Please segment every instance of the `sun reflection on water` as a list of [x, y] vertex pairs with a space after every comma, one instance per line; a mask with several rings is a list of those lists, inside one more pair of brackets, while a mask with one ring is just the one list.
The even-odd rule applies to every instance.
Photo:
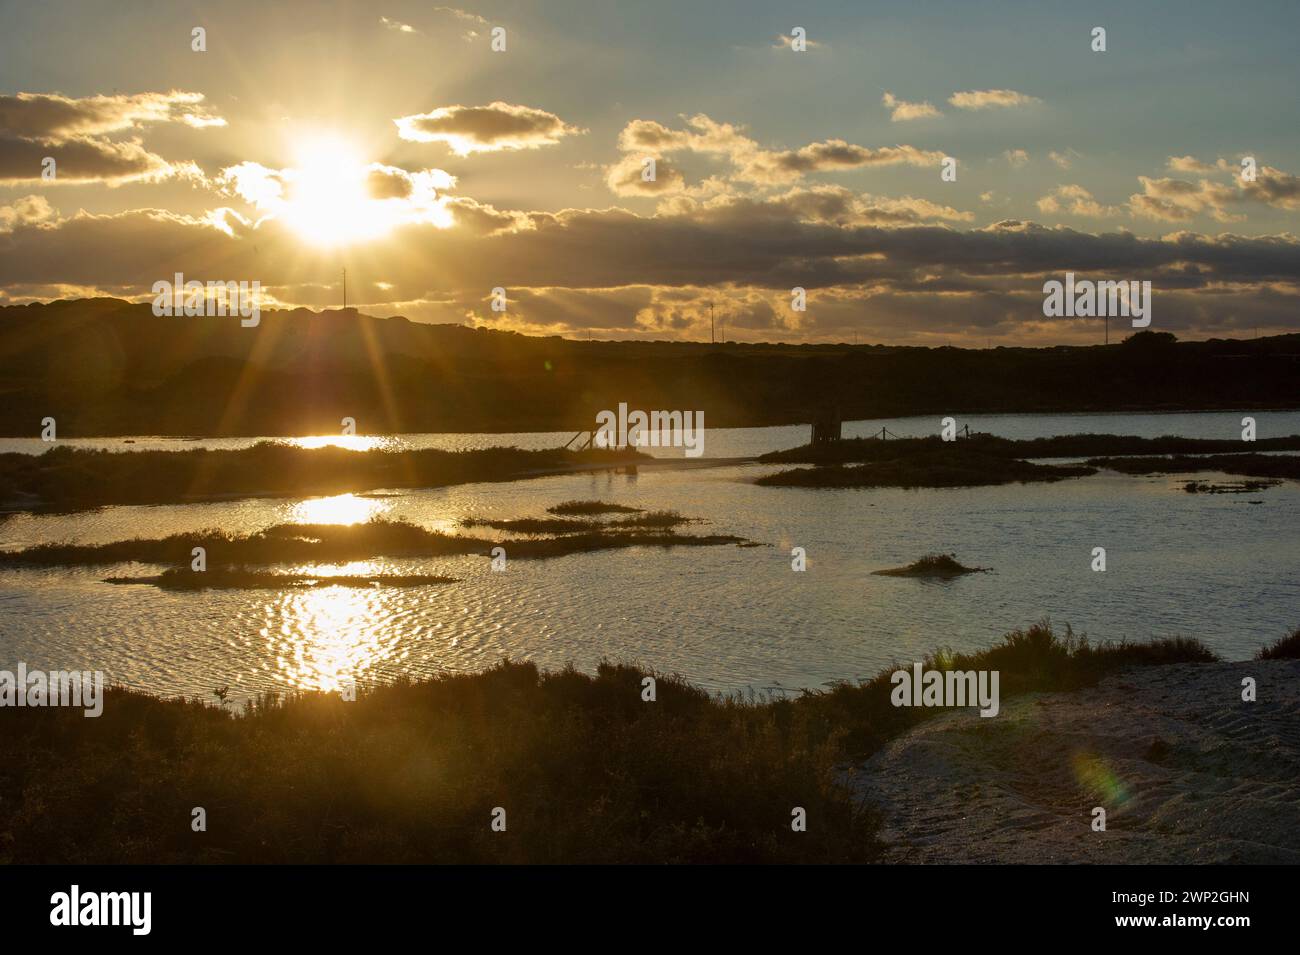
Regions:
[[267, 623], [261, 631], [274, 662], [276, 679], [296, 689], [334, 691], [373, 672], [376, 667], [393, 658], [397, 636], [386, 624], [389, 613], [381, 590], [339, 586], [330, 586], [286, 594], [278, 602], [266, 605]]
[[295, 523], [316, 524], [335, 524], [346, 525], [366, 522], [386, 510], [389, 505], [383, 499], [369, 498], [350, 493], [333, 496], [308, 499], [293, 505], [293, 519]]
[[316, 449], [324, 447], [337, 447], [349, 450], [360, 451], [375, 450], [383, 447], [387, 441], [384, 437], [371, 435], [317, 435], [291, 438], [285, 439], [285, 443], [305, 449]]

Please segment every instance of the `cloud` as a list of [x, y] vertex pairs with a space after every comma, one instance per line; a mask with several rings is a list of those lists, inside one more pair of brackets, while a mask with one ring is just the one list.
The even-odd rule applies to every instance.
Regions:
[[883, 95], [882, 100], [883, 105], [891, 110], [891, 121], [895, 122], [908, 121], [925, 118], [938, 117], [942, 115], [930, 102], [908, 102], [900, 100], [887, 90]]
[[945, 155], [940, 152], [926, 151], [910, 146], [901, 146], [870, 148], [852, 144], [840, 139], [833, 139], [807, 145], [796, 150], [776, 151], [760, 150], [748, 157], [738, 175], [743, 180], [764, 183], [781, 183], [796, 180], [809, 173], [890, 165], [937, 166]]
[[[614, 194], [621, 196], [659, 196], [683, 193], [687, 189], [684, 175], [668, 158], [645, 157], [629, 154], [607, 168], [605, 180], [608, 187]], [[646, 180], [647, 159], [654, 159], [654, 180]]]
[[[376, 235], [385, 234], [400, 226], [419, 223], [441, 228], [449, 227], [453, 220], [444, 191], [454, 186], [455, 178], [439, 169], [411, 171], [380, 163], [371, 163], [357, 170], [357, 195], [339, 195], [334, 215], [354, 220], [359, 228]], [[274, 169], [252, 161], [246, 161], [222, 170], [212, 182], [222, 195], [243, 200], [262, 217], [302, 224], [305, 218], [317, 232], [328, 232], [333, 223], [330, 210], [317, 209], [314, 198], [304, 207], [297, 199], [305, 173], [295, 168]], [[229, 232], [234, 227], [227, 217], [218, 221], [223, 230]]]
[[417, 142], [443, 142], [460, 156], [481, 152], [529, 149], [558, 143], [561, 138], [586, 131], [566, 124], [557, 116], [544, 110], [497, 101], [485, 106], [474, 107], [457, 105], [436, 109], [428, 113], [405, 116], [394, 120], [401, 139]]
[[457, 8], [446, 6], [437, 6], [433, 8], [434, 12], [447, 14], [454, 17], [459, 20], [475, 24], [482, 27], [489, 27], [489, 21], [477, 14]]
[[397, 21], [381, 15], [379, 19], [380, 23], [387, 29], [395, 32], [407, 34], [417, 34], [421, 32], [409, 24]]
[[1074, 158], [1079, 155], [1072, 147], [1064, 152], [1052, 151], [1049, 152], [1049, 159], [1059, 167], [1064, 170], [1069, 170], [1072, 166]]
[[1009, 165], [1015, 168], [1020, 168], [1029, 162], [1029, 155], [1025, 149], [1016, 148], [1005, 151], [1003, 155]]
[[[774, 38], [772, 49], [783, 49], [792, 50], [794, 38], [792, 35], [777, 34]], [[804, 45], [809, 52], [826, 48], [826, 45], [810, 38], [805, 38]]]
[[[75, 99], [56, 94], [21, 93], [0, 96], [0, 184], [39, 182], [54, 184], [104, 182], [112, 186], [130, 181], [157, 181], [180, 176], [202, 181], [202, 172], [191, 162], [172, 163], [146, 150], [137, 137], [117, 142], [106, 138], [107, 134], [137, 129], [148, 124], [174, 122], [197, 128], [225, 125], [225, 120], [206, 110], [203, 94], [174, 91], [130, 95], [96, 96]], [[54, 179], [43, 179], [46, 158], [55, 159]]]
[[1240, 221], [1244, 216], [1228, 212], [1226, 207], [1239, 199], [1233, 188], [1202, 179], [1197, 182], [1165, 177], [1157, 178], [1138, 176], [1144, 192], [1130, 196], [1129, 205], [1133, 215], [1162, 221], [1183, 222], [1205, 213], [1219, 222]]
[[1075, 184], [1065, 184], [1057, 187], [1048, 194], [1037, 201], [1037, 206], [1040, 211], [1047, 214], [1054, 214], [1064, 212], [1071, 215], [1085, 217], [1107, 217], [1115, 214], [1119, 211], [1113, 207], [1105, 206], [1095, 200], [1091, 193], [1082, 186]]
[[[731, 179], [735, 182], [764, 187], [787, 185], [814, 173], [890, 165], [938, 166], [945, 153], [923, 150], [907, 145], [867, 147], [836, 139], [812, 143], [797, 149], [777, 150], [763, 149], [739, 127], [716, 121], [701, 113], [685, 119], [686, 129], [673, 129], [653, 120], [637, 119], [628, 123], [620, 134], [618, 146], [624, 152], [655, 156], [684, 152], [723, 157], [732, 165]], [[624, 159], [618, 166], [623, 172], [616, 181], [625, 185], [628, 159]]]
[[447, 197], [446, 206], [452, 214], [456, 226], [476, 235], [494, 235], [520, 231], [535, 228], [535, 224], [526, 213], [510, 210], [499, 210], [492, 206], [467, 197]]
[[[203, 175], [192, 162], [171, 163], [145, 149], [138, 141], [118, 142], [90, 137], [73, 137], [56, 140], [25, 139], [0, 134], [0, 184], [10, 185], [28, 182], [52, 185], [99, 182], [115, 185], [130, 181], [157, 181], [177, 177], [201, 180]], [[48, 157], [55, 159], [55, 179], [43, 180], [44, 161]]]
[[0, 206], [0, 233], [12, 232], [16, 226], [37, 226], [53, 222], [57, 216], [46, 198], [38, 195], [30, 195], [14, 200], [10, 205]]
[[166, 93], [153, 92], [130, 95], [94, 96], [77, 99], [55, 94], [19, 93], [15, 95], [0, 95], [0, 132], [19, 138], [55, 141], [76, 137], [97, 136], [141, 127], [148, 124], [180, 122], [193, 126], [225, 125], [225, 121], [205, 108], [203, 93], [171, 91]]
[[1251, 183], [1237, 176], [1237, 183], [1244, 197], [1273, 207], [1291, 211], [1300, 210], [1300, 178], [1269, 166], [1260, 166], [1257, 171], [1257, 179]]
[[780, 215], [802, 223], [832, 224], [841, 227], [866, 225], [899, 226], [937, 220], [973, 222], [974, 215], [909, 195], [894, 198], [859, 194], [838, 186], [823, 185], [807, 189], [798, 189], [763, 200], [763, 205]]
[[1256, 204], [1290, 212], [1300, 210], [1300, 177], [1267, 165], [1257, 166], [1254, 180], [1244, 179], [1241, 164], [1221, 157], [1211, 164], [1189, 156], [1169, 157], [1167, 164], [1171, 169], [1227, 175], [1232, 185], [1201, 178], [1195, 182], [1171, 177], [1138, 177], [1144, 192], [1130, 196], [1130, 210], [1136, 216], [1162, 221], [1183, 222], [1203, 214], [1221, 222], [1235, 222], [1245, 218], [1244, 206]]
[[1191, 156], [1172, 157], [1168, 158], [1167, 165], [1170, 170], [1181, 172], [1209, 173], [1214, 171], [1214, 165], [1204, 163]]
[[1007, 107], [1026, 106], [1042, 102], [1037, 98], [1009, 89], [993, 89], [988, 90], [955, 92], [949, 99], [949, 103], [957, 108], [965, 110], [979, 110], [997, 107]]
[[[1142, 238], [1126, 232], [1094, 234], [1013, 219], [964, 231], [947, 224], [908, 224], [905, 219], [934, 216], [947, 221], [963, 214], [914, 199], [885, 199], [822, 188], [794, 191], [768, 199], [722, 197], [676, 214], [639, 216], [622, 209], [571, 209], [553, 213], [507, 213], [467, 200], [448, 200], [454, 227], [413, 220], [368, 244], [349, 267], [349, 279], [388, 283], [390, 302], [426, 299], [431, 289], [442, 289], [472, 309], [493, 286], [520, 289], [614, 289], [634, 286], [787, 290], [797, 285], [846, 295], [909, 295], [914, 322], [926, 324], [926, 310], [947, 295], [1037, 294], [1024, 313], [1041, 319], [1041, 276], [1065, 273], [1136, 276], [1191, 294], [1237, 288], [1242, 305], [1267, 301], [1265, 290], [1292, 289], [1271, 324], [1300, 324], [1294, 289], [1300, 288], [1300, 242], [1293, 236], [1208, 236], [1184, 231], [1160, 238]], [[272, 217], [245, 228], [236, 220], [139, 210], [111, 216], [80, 214], [58, 222], [16, 222], [0, 242], [0, 285], [137, 286], [142, 296], [157, 278], [178, 270], [205, 279], [257, 279], [273, 292], [335, 281], [336, 256], [305, 250], [297, 234]]]

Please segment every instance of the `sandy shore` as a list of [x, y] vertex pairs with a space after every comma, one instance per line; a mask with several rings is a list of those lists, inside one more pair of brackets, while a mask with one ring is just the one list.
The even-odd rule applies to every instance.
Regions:
[[[1000, 715], [984, 719], [966, 710], [943, 714], [896, 741], [850, 773], [858, 796], [882, 813], [888, 861], [910, 863], [1300, 863], [1300, 660], [1140, 667], [1109, 677], [1096, 687], [1072, 693], [1034, 694], [1003, 701]], [[1257, 680], [1257, 703], [1241, 702], [1242, 677]], [[1107, 831], [1095, 832], [1091, 826], [1095, 805], [1107, 808]]]

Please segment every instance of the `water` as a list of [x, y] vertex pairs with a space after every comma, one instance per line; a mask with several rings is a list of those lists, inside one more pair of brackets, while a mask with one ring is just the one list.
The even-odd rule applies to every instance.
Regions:
[[[1106, 433], [1155, 437], [1166, 435], [1229, 439], [1240, 439], [1242, 415], [1255, 417], [1260, 438], [1300, 434], [1300, 412], [1293, 411], [1209, 412], [1050, 414], [1012, 414], [956, 416], [958, 428], [969, 423], [971, 429], [1013, 439], [1029, 439], [1063, 434]], [[458, 451], [509, 445], [529, 450], [561, 447], [575, 436], [573, 432], [536, 432], [528, 433], [453, 433], [380, 436], [347, 436], [212, 438], [201, 439], [148, 436], [101, 438], [60, 438], [59, 445], [119, 451], [211, 449], [243, 449], [264, 441], [307, 447], [335, 445], [359, 450], [384, 449], [392, 450], [435, 449]], [[809, 425], [750, 428], [709, 428], [706, 423], [704, 454], [711, 457], [749, 457], [806, 444], [810, 438]], [[844, 438], [874, 436], [884, 427], [897, 436], [914, 437], [939, 434], [941, 416], [931, 415], [844, 422]], [[36, 438], [0, 438], [0, 453], [40, 454], [50, 449], [50, 444]], [[646, 453], [665, 458], [683, 457], [681, 448], [645, 448]]]
[[[348, 522], [381, 515], [456, 533], [460, 518], [541, 516], [548, 506], [572, 498], [596, 498], [648, 509], [675, 509], [711, 522], [694, 530], [734, 534], [772, 546], [622, 550], [539, 561], [512, 560], [500, 574], [482, 557], [371, 561], [327, 569], [331, 572], [438, 573], [460, 578], [455, 584], [411, 589], [324, 588], [303, 592], [227, 591], [181, 594], [101, 583], [105, 576], [157, 573], [146, 565], [0, 572], [0, 668], [101, 669], [109, 679], [157, 693], [209, 696], [213, 687], [229, 685], [232, 700], [262, 689], [335, 688], [350, 678], [478, 670], [505, 657], [590, 669], [602, 659], [634, 661], [720, 691], [793, 689], [862, 678], [945, 645], [961, 650], [985, 647], [1005, 631], [1046, 618], [1097, 638], [1199, 637], [1229, 659], [1242, 659], [1300, 624], [1300, 482], [1245, 495], [1185, 494], [1182, 481], [1219, 475], [1132, 477], [1109, 473], [1053, 484], [938, 490], [762, 488], [752, 480], [779, 468], [749, 464], [697, 470], [642, 468], [638, 475], [605, 472], [367, 496], [111, 508], [75, 515], [15, 515], [0, 524], [0, 547], [60, 540], [91, 543], [220, 527], [245, 532], [283, 522]], [[1239, 436], [1241, 412], [1168, 415], [971, 416], [971, 428], [1016, 437], [1095, 431], [1142, 435]], [[745, 456], [806, 441], [806, 427], [707, 432], [709, 456]], [[994, 571], [936, 583], [870, 575], [939, 549]], [[846, 425], [846, 433], [929, 433], [938, 423], [929, 418]], [[1300, 412], [1256, 413], [1262, 437], [1300, 432]], [[503, 442], [500, 435], [406, 436], [394, 441], [455, 441], [468, 448]], [[809, 570], [791, 571], [790, 549], [807, 548]], [[1108, 572], [1091, 572], [1091, 550], [1106, 547]]]

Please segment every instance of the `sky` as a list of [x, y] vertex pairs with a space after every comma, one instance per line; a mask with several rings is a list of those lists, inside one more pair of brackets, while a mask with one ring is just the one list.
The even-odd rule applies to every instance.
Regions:
[[1192, 339], [1300, 331], [1300, 242], [1294, 233], [1300, 206], [1300, 67], [1294, 49], [1300, 6], [1293, 3], [730, 2], [494, 2], [453, 6], [408, 2], [16, 2], [0, 1], [0, 305], [104, 295], [151, 302], [157, 280], [259, 281], [265, 307], [338, 307], [346, 268], [348, 302], [371, 314], [583, 338], [708, 339], [710, 306], [729, 340], [1031, 346], [1100, 341], [1101, 320], [1043, 315], [1044, 282], [1065, 277], [1152, 282], [1152, 329]]

